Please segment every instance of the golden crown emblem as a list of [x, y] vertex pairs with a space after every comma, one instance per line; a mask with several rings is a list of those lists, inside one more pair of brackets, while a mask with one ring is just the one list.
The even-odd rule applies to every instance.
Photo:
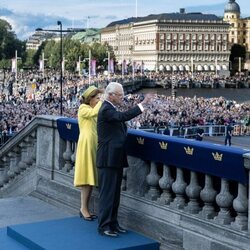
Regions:
[[184, 149], [187, 155], [193, 155], [194, 148], [190, 148], [188, 145], [188, 147], [184, 147]]
[[138, 144], [143, 145], [144, 145], [144, 138], [140, 137], [137, 137], [137, 140]]
[[70, 130], [71, 130], [71, 124], [70, 123], [66, 123], [66, 128]]
[[166, 150], [167, 150], [168, 144], [169, 143], [165, 142], [161, 141], [163, 142], [159, 142], [159, 144], [161, 148], [161, 149]]
[[217, 151], [216, 153], [212, 153], [214, 160], [218, 161], [222, 161], [223, 154], [219, 154]]

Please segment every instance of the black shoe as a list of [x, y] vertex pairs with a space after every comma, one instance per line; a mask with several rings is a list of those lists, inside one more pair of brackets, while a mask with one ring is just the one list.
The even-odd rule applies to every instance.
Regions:
[[93, 214], [90, 215], [92, 219], [97, 219], [99, 217], [97, 215]]
[[113, 237], [118, 237], [118, 233], [115, 232], [111, 230], [105, 230], [103, 231], [99, 230], [99, 234], [104, 236]]
[[113, 231], [116, 233], [127, 233], [127, 230], [119, 226], [117, 226]]
[[93, 220], [92, 216], [86, 217], [83, 215], [81, 211], [79, 211], [79, 215], [81, 219], [82, 218], [87, 221], [93, 221]]

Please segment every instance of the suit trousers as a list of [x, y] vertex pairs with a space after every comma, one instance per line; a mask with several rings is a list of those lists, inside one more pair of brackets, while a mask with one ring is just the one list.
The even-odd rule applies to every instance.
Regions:
[[115, 168], [108, 167], [104, 168], [98, 168], [98, 175], [99, 195], [99, 199], [98, 228], [99, 231], [110, 230], [114, 230], [119, 224], [117, 218], [118, 214], [118, 210], [120, 202], [121, 185], [123, 173], [123, 168]]

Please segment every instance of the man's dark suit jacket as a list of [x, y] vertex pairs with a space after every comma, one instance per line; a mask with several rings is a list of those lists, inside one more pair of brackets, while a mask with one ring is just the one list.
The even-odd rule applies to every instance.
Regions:
[[118, 112], [115, 108], [110, 102], [104, 101], [100, 109], [98, 114], [97, 127], [98, 138], [97, 161], [97, 167], [105, 167], [120, 168], [128, 166], [125, 147], [125, 144], [127, 132], [127, 127], [125, 122], [133, 118], [142, 113], [138, 105], [137, 106], [127, 111], [123, 112]]

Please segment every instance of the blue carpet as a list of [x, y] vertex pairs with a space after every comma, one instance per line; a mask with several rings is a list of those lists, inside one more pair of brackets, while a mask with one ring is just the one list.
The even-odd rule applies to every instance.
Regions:
[[0, 249], [3, 250], [27, 250], [28, 248], [23, 245], [22, 244], [7, 236], [7, 229], [6, 227], [4, 228], [0, 228]]
[[97, 233], [97, 221], [91, 222], [85, 221], [77, 217], [72, 217], [63, 219], [39, 222], [35, 223], [16, 225], [7, 227], [7, 235], [31, 249], [38, 250], [60, 250], [68, 250], [66, 249], [75, 250], [127, 250], [159, 250], [159, 243], [136, 233], [130, 231], [126, 234], [121, 234], [116, 238], [101, 236]]

